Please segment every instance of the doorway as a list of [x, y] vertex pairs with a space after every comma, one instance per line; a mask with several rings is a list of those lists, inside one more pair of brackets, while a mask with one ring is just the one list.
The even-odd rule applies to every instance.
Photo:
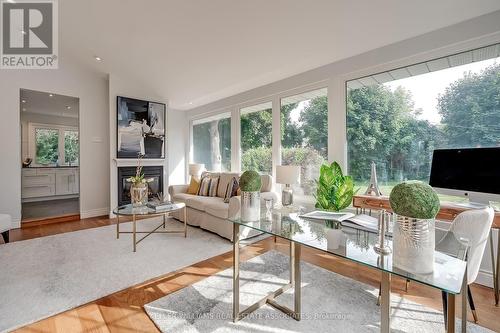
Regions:
[[20, 89], [20, 102], [22, 174], [21, 184], [22, 216], [22, 223], [61, 218], [67, 220], [72, 217], [78, 220], [80, 209], [80, 166], [79, 121], [79, 98], [61, 95], [54, 93]]

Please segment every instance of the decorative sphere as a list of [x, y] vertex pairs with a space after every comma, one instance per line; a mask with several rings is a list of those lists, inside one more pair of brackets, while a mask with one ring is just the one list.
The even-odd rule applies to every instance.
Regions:
[[250, 192], [257, 192], [261, 190], [261, 176], [255, 171], [246, 171], [241, 175], [240, 179], [239, 184], [241, 191]]
[[434, 219], [440, 208], [440, 202], [438, 196], [431, 186], [421, 181], [405, 181], [395, 186], [390, 193], [390, 204], [392, 209], [396, 214], [412, 218], [423, 219]]

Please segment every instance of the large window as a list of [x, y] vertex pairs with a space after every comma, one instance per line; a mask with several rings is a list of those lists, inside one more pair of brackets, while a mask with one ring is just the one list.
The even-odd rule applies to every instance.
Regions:
[[193, 121], [193, 162], [205, 164], [205, 168], [210, 171], [231, 171], [231, 121], [230, 114], [226, 113], [214, 117]]
[[272, 174], [272, 103], [269, 102], [240, 109], [241, 127], [241, 171], [252, 170], [267, 174]]
[[413, 179], [428, 181], [433, 150], [439, 148], [478, 147], [500, 146], [500, 69], [499, 46], [495, 45], [485, 48], [471, 51], [347, 82], [347, 131], [349, 172], [363, 192], [370, 178], [370, 165], [373, 160], [377, 164], [378, 181], [382, 186], [383, 194], [388, 195], [395, 184], [404, 180]]
[[79, 165], [79, 137], [77, 128], [51, 124], [41, 124], [29, 123], [30, 143], [30, 156], [34, 156], [34, 164], [46, 166], [67, 165]]
[[281, 112], [280, 121], [281, 125], [282, 165], [297, 165], [301, 167], [301, 184], [294, 186], [294, 194], [296, 201], [305, 204], [314, 202], [313, 194], [316, 190], [315, 180], [318, 180], [320, 166], [327, 160], [328, 156], [327, 146], [328, 138], [328, 111], [327, 88], [311, 91], [281, 99]]

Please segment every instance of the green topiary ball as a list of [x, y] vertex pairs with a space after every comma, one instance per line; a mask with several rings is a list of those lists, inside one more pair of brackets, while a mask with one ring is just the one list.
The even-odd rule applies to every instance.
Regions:
[[431, 219], [435, 217], [439, 211], [440, 207], [440, 202], [436, 193], [429, 184], [419, 181], [405, 181], [395, 186], [390, 193], [390, 204], [392, 209], [396, 214], [413, 218], [422, 219]]
[[261, 187], [261, 176], [255, 171], [246, 171], [241, 175], [240, 179], [239, 184], [241, 191], [250, 192], [256, 192], [260, 191]]

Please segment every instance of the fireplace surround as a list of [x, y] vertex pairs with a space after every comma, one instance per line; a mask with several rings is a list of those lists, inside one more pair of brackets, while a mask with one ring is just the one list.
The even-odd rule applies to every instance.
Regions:
[[[131, 203], [130, 194], [130, 184], [125, 180], [128, 178], [135, 175], [136, 171], [136, 167], [118, 167], [118, 205], [123, 205]], [[149, 192], [148, 196], [150, 200], [159, 193], [164, 193], [163, 186], [163, 166], [143, 166], [143, 172], [146, 178], [153, 178], [152, 182], [148, 183], [148, 188]]]

